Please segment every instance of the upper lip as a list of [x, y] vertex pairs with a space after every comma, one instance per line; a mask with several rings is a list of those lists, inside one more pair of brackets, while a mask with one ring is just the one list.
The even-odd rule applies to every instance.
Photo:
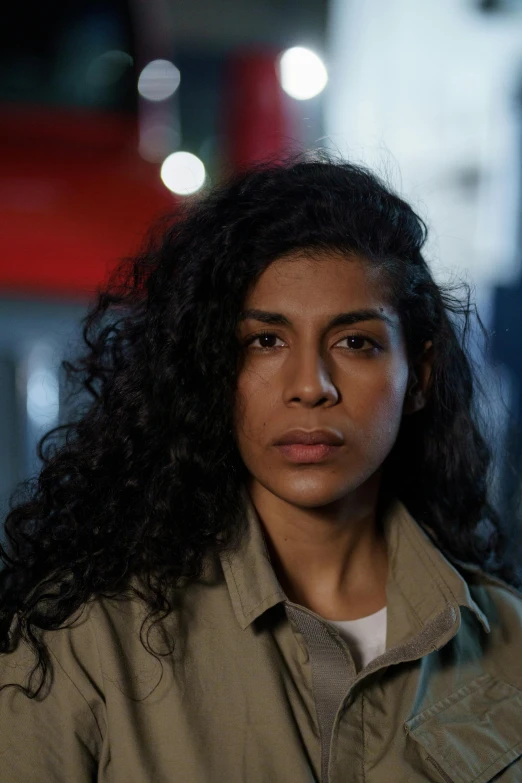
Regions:
[[275, 445], [281, 445], [299, 443], [308, 445], [325, 444], [338, 446], [344, 444], [344, 439], [337, 431], [329, 429], [317, 429], [309, 431], [301, 429], [293, 429], [285, 433], [275, 441]]

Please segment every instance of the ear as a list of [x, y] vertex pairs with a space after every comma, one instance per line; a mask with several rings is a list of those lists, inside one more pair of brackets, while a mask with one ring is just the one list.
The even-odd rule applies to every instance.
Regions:
[[403, 415], [409, 415], [425, 407], [431, 378], [434, 352], [432, 341], [428, 341], [424, 344], [424, 348], [414, 362], [410, 370], [407, 389], [404, 400], [403, 409]]

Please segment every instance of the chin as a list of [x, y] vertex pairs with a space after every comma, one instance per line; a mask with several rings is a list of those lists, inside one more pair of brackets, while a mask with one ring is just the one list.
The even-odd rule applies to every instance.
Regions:
[[314, 475], [311, 470], [300, 475], [275, 482], [266, 483], [262, 482], [267, 490], [281, 499], [295, 506], [306, 508], [325, 506], [339, 500], [357, 489], [359, 485], [358, 481], [350, 482], [344, 477], [342, 482], [333, 480], [331, 475], [321, 475], [320, 470]]
[[258, 471], [250, 470], [251, 480], [269, 493], [294, 506], [304, 508], [315, 508], [329, 505], [356, 493], [358, 499], [365, 502], [369, 499], [377, 497], [382, 477], [380, 464], [375, 465], [371, 464], [364, 467], [352, 465], [336, 466], [318, 465], [286, 469], [276, 468]]

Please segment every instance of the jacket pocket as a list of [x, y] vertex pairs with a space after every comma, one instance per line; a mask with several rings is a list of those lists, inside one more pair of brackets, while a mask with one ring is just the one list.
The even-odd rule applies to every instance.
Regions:
[[454, 783], [487, 783], [498, 778], [503, 783], [522, 783], [522, 692], [507, 683], [486, 674], [480, 676], [404, 723], [406, 733], [422, 747], [427, 765], [437, 770], [441, 779]]

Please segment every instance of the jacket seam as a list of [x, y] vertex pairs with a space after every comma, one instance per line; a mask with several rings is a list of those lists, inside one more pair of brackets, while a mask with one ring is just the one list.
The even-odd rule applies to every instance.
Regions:
[[495, 765], [497, 762], [508, 754], [512, 753], [514, 749], [520, 749], [521, 753], [520, 753], [513, 759], [508, 763], [504, 769], [512, 763], [516, 762], [521, 757], [522, 749], [522, 741], [518, 741], [503, 753], [494, 760], [486, 769], [481, 772], [481, 774], [488, 774], [488, 770]]
[[432, 575], [444, 595], [444, 586], [446, 587], [456, 606], [460, 606], [457, 598], [450, 586], [438, 569], [428, 549], [419, 548], [411, 535], [409, 530], [406, 530], [406, 535], [411, 545], [422, 560], [424, 554], [429, 562]]
[[361, 718], [362, 734], [363, 742], [362, 765], [362, 773], [363, 783], [366, 783], [366, 769], [367, 747], [367, 737], [365, 729], [365, 695], [363, 690], [361, 693]]
[[[522, 751], [522, 741], [518, 740], [517, 742], [504, 751], [493, 761], [484, 769], [480, 771], [480, 775], [487, 774], [489, 769], [495, 765], [501, 759], [514, 750], [512, 749], [520, 747]], [[448, 764], [450, 768], [453, 768], [454, 766], [453, 762], [442, 752], [438, 752], [437, 757], [441, 759]], [[511, 763], [517, 759], [514, 758]], [[431, 749], [429, 753], [432, 753]], [[520, 758], [520, 754], [519, 756], [516, 758]]]
[[[255, 606], [246, 613], [246, 616], [249, 617], [264, 603], [274, 597], [279, 595], [279, 591], [275, 591], [277, 592], [272, 593], [264, 598]], [[282, 601], [285, 599], [281, 599]], [[242, 607], [243, 609], [243, 604]]]
[[237, 582], [232, 565], [228, 560], [228, 565], [230, 573], [232, 577], [239, 599], [240, 604], [243, 614], [245, 618], [249, 618], [263, 603], [269, 600], [275, 596], [278, 596], [280, 591], [278, 590], [265, 597], [249, 610], [247, 611], [243, 602], [242, 594]]
[[471, 685], [471, 682], [459, 688], [424, 710], [419, 715], [415, 716], [414, 721], [424, 713], [435, 709], [437, 705], [451, 697], [453, 693], [458, 693], [459, 690], [464, 689], [467, 691], [459, 698], [448, 705], [419, 720], [412, 732], [413, 733], [427, 722], [437, 716], [441, 715], [453, 706], [483, 687], [489, 680], [493, 680], [495, 679], [489, 672], [485, 672], [485, 674], [481, 675], [476, 679], [481, 681]]
[[489, 573], [472, 563], [468, 563], [457, 558], [449, 558], [454, 560], [455, 564], [467, 570], [471, 574], [483, 580], [483, 583], [477, 586], [482, 587], [487, 586], [498, 587], [505, 590], [513, 595], [518, 599], [522, 599], [522, 591], [505, 581], [501, 578]]
[[408, 597], [398, 582], [396, 582], [395, 585], [398, 590], [403, 598], [410, 608], [418, 622], [420, 626], [420, 630], [424, 629], [425, 623], [420, 617], [415, 608], [411, 603]]
[[103, 742], [104, 737], [97, 719], [95, 714], [89, 702], [84, 695], [77, 684], [72, 678], [63, 666], [59, 659], [51, 649], [50, 651], [53, 657], [66, 677], [80, 696], [83, 701], [87, 706], [97, 728], [100, 738]]
[[91, 633], [94, 639], [96, 649], [98, 656], [98, 663], [101, 676], [104, 687], [104, 693], [105, 691], [105, 678], [102, 665], [102, 659], [98, 642], [97, 636], [92, 627], [91, 613], [90, 612], [87, 619]]

